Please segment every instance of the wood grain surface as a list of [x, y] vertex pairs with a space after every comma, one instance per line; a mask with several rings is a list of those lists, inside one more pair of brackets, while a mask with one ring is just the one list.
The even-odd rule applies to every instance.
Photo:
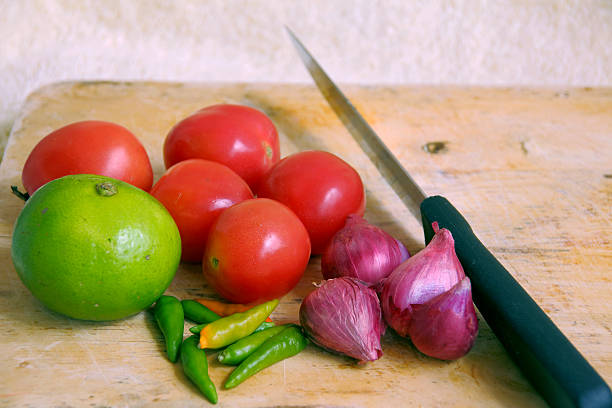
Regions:
[[[344, 86], [346, 94], [428, 194], [443, 193], [467, 219], [481, 240], [534, 298], [609, 384], [612, 380], [612, 89], [505, 89], [433, 87], [378, 87]], [[413, 254], [424, 246], [422, 228], [379, 175], [313, 86], [293, 85], [141, 83], [54, 83], [30, 95], [13, 129], [0, 169], [0, 352], [0, 406], [183, 407], [208, 405], [184, 376], [179, 363], [173, 365], [165, 358], [163, 340], [149, 311], [120, 321], [100, 323], [73, 320], [46, 310], [26, 289], [16, 274], [10, 258], [12, 225], [24, 203], [9, 193], [9, 185], [20, 185], [21, 169], [30, 150], [47, 133], [65, 124], [84, 119], [109, 120], [125, 126], [140, 138], [150, 156], [157, 179], [164, 172], [161, 150], [165, 135], [176, 122], [199, 108], [222, 101], [250, 105], [268, 114], [280, 130], [282, 156], [305, 149], [326, 149], [342, 157], [359, 171], [367, 188], [366, 218], [402, 240]], [[511, 361], [483, 319], [473, 350], [458, 361], [444, 362], [421, 355], [409, 342], [388, 330], [383, 339], [383, 358], [362, 366], [309, 345], [302, 354], [268, 368], [229, 392], [220, 388], [231, 369], [217, 364], [214, 353], [209, 356], [211, 377], [219, 389], [219, 407], [392, 407], [539, 407], [546, 406]], [[319, 257], [313, 257], [299, 285], [283, 301], [272, 317], [276, 322], [296, 322], [301, 300], [321, 278]], [[196, 265], [181, 265], [167, 293], [183, 298], [213, 295]]]

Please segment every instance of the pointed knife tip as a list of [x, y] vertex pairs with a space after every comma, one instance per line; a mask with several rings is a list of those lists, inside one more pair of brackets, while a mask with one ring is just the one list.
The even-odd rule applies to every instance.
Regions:
[[284, 27], [284, 28], [287, 33], [291, 38], [295, 38], [295, 36], [293, 32], [289, 27], [289, 26], [285, 24]]
[[303, 47], [300, 41], [290, 28], [286, 25], [284, 27], [289, 37], [294, 46], [295, 47], [299, 50], [303, 48]]
[[292, 44], [297, 51], [300, 57], [307, 66], [311, 63], [312, 57], [305, 47], [298, 38], [289, 27], [285, 24], [285, 29], [288, 34]]

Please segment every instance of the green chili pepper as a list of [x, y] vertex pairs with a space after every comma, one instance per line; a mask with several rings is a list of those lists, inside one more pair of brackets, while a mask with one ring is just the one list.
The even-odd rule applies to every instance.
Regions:
[[166, 345], [168, 358], [172, 362], [176, 362], [178, 357], [179, 349], [183, 339], [184, 323], [184, 313], [181, 303], [173, 296], [162, 295], [157, 301], [154, 308], [154, 316], [164, 336]]
[[251, 354], [268, 339], [274, 336], [288, 327], [284, 325], [270, 328], [254, 333], [237, 341], [229, 346], [219, 353], [217, 357], [218, 361], [226, 365], [236, 365], [240, 363]]
[[181, 349], [181, 361], [184, 373], [198, 388], [202, 393], [211, 403], [216, 404], [218, 400], [216, 388], [214, 384], [209, 377], [208, 372], [208, 365], [205, 351], [198, 348], [198, 336], [194, 335], [184, 340]]
[[195, 334], [199, 334], [202, 330], [205, 327], [210, 323], [203, 323], [198, 325], [190, 327], [189, 330], [191, 333]]
[[255, 333], [271, 328], [276, 326], [275, 322], [265, 321], [259, 325], [253, 332], [254, 333]]
[[278, 334], [268, 339], [238, 366], [230, 374], [223, 387], [229, 389], [238, 385], [248, 378], [261, 370], [289, 357], [296, 355], [305, 348], [307, 341], [303, 335], [299, 327], [295, 325], [291, 325]]
[[[275, 326], [275, 323], [271, 322], [264, 321], [261, 325], [256, 328], [253, 333], [255, 333]], [[195, 334], [199, 334], [202, 330], [205, 327], [210, 323], [202, 323], [202, 324], [194, 326], [188, 329], [191, 333]]]
[[251, 334], [257, 327], [261, 325], [277, 306], [279, 302], [277, 298], [270, 301], [256, 306], [242, 313], [237, 313], [220, 319], [206, 325], [200, 332], [200, 349], [210, 348], [215, 349], [223, 347]]
[[209, 323], [213, 321], [217, 320], [222, 317], [215, 313], [205, 306], [194, 300], [187, 299], [181, 301], [182, 306], [184, 311], [185, 317], [197, 323]]

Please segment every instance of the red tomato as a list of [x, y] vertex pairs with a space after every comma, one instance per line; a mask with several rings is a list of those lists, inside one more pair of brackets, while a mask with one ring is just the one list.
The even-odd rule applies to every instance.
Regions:
[[149, 158], [144, 148], [137, 138], [127, 129], [114, 123], [99, 121], [83, 121], [70, 124], [54, 131], [43, 138], [33, 149], [27, 159], [22, 172], [22, 183], [29, 194], [33, 194], [39, 187], [48, 182], [66, 175], [79, 174], [93, 174], [107, 176], [127, 182], [146, 191], [150, 190], [153, 180], [153, 173]]
[[245, 106], [224, 104], [207, 107], [182, 120], [171, 129], [165, 140], [163, 149], [166, 168], [180, 161], [192, 158], [200, 158], [219, 162], [228, 166], [244, 179], [254, 192], [262, 177], [280, 159], [280, 151], [277, 131], [273, 123], [266, 115], [255, 109]]
[[253, 194], [244, 180], [228, 167], [219, 163], [200, 159], [190, 159], [176, 164], [168, 169], [152, 188], [151, 192], [168, 210], [178, 226], [182, 243], [182, 253], [181, 260], [189, 262], [201, 262], [210, 226], [222, 211], [231, 206], [247, 199], [253, 198]]
[[235, 205], [222, 212], [213, 225], [208, 240], [203, 259], [203, 273], [209, 284], [224, 298], [235, 303], [257, 303], [281, 297], [290, 291], [299, 281], [308, 263], [310, 255], [310, 243], [306, 229], [294, 213], [281, 203], [267, 199], [255, 198]]
[[360, 176], [351, 166], [333, 154], [322, 151], [304, 151], [284, 158], [271, 169], [262, 182], [258, 191], [258, 196], [270, 198], [282, 202], [294, 211], [303, 223], [308, 231], [311, 242], [313, 254], [320, 254], [324, 252], [327, 244], [335, 233], [342, 228], [348, 215], [353, 214], [363, 215], [365, 208], [365, 192]]

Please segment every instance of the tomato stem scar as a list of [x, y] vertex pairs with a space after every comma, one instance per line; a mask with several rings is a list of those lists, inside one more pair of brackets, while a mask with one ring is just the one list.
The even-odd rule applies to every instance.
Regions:
[[215, 257], [212, 257], [211, 260], [211, 264], [213, 268], [217, 269], [219, 264], [219, 259]]

